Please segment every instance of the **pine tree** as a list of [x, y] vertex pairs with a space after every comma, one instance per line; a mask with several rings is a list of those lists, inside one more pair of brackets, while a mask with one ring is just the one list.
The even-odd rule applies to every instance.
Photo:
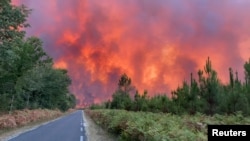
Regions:
[[132, 89], [133, 87], [131, 85], [131, 78], [130, 78], [124, 73], [121, 77], [118, 82], [118, 88], [112, 96], [113, 99], [111, 103], [111, 108], [118, 109], [124, 109], [128, 110], [132, 108], [132, 101], [130, 97], [129, 93]]
[[203, 71], [200, 71], [198, 72], [199, 76], [201, 90], [201, 94], [202, 98], [206, 101], [206, 106], [205, 113], [207, 113], [209, 115], [213, 115], [216, 111], [218, 100], [219, 89], [220, 85], [219, 80], [217, 77], [217, 74], [215, 70], [213, 70], [211, 60], [210, 62], [209, 56], [208, 58], [205, 65], [204, 70], [206, 76], [203, 76], [203, 73], [200, 73]]

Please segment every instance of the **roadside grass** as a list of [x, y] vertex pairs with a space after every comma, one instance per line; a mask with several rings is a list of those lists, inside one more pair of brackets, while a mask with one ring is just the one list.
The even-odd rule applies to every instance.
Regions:
[[175, 115], [167, 113], [162, 113], [140, 112], [136, 112], [121, 110], [86, 110], [86, 112], [97, 124], [101, 126], [105, 129], [114, 134], [119, 136], [119, 141], [167, 141], [171, 140], [176, 141], [207, 141], [207, 125], [210, 124], [250, 124], [250, 117], [244, 117], [240, 112], [235, 115], [225, 116], [221, 115], [207, 116], [202, 114], [190, 115]]

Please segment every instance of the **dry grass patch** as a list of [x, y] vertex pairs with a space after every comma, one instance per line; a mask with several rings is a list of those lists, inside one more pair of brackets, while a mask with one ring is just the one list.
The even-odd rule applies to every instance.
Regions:
[[31, 110], [25, 109], [26, 110], [22, 110], [14, 111], [10, 114], [1, 115], [0, 118], [0, 130], [9, 129], [9, 128], [13, 128], [25, 125], [29, 123], [38, 121], [43, 120], [50, 119], [61, 116], [62, 114], [63, 113], [58, 110], [54, 110], [42, 109]]

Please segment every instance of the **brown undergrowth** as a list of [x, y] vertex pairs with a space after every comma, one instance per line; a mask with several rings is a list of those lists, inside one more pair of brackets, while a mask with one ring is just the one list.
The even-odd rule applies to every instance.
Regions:
[[32, 110], [24, 109], [25, 110], [20, 110], [14, 111], [10, 114], [4, 114], [0, 115], [0, 130], [15, 128], [21, 126], [34, 122], [40, 121], [43, 120], [55, 118], [61, 116], [63, 113], [61, 111], [57, 110], [39, 109]]

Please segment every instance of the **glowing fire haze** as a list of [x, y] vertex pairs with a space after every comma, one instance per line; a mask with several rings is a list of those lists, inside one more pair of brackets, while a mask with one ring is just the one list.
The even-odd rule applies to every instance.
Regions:
[[29, 22], [32, 26], [27, 31], [28, 35], [35, 35], [39, 37], [43, 40], [45, 50], [55, 59], [55, 67], [68, 69], [72, 82], [71, 90], [78, 98], [78, 105], [83, 105], [95, 102], [100, 102], [111, 98], [112, 93], [116, 89], [118, 80], [121, 74], [125, 73], [132, 78], [132, 83], [141, 92], [146, 88], [151, 96], [158, 93], [165, 93], [169, 94], [171, 90], [175, 89], [184, 79], [189, 80], [191, 71], [196, 74], [198, 69], [202, 69], [208, 56], [211, 58], [214, 67], [217, 71], [222, 82], [228, 83], [228, 68], [231, 67], [239, 72], [240, 77], [243, 78], [243, 64], [249, 58], [250, 48], [250, 9], [250, 0], [229, 0], [225, 1], [193, 0], [189, 1], [177, 0], [87, 0], [45, 0], [41, 1], [23, 0], [16, 0], [12, 3], [17, 4], [23, 3], [34, 11], [29, 18]]

